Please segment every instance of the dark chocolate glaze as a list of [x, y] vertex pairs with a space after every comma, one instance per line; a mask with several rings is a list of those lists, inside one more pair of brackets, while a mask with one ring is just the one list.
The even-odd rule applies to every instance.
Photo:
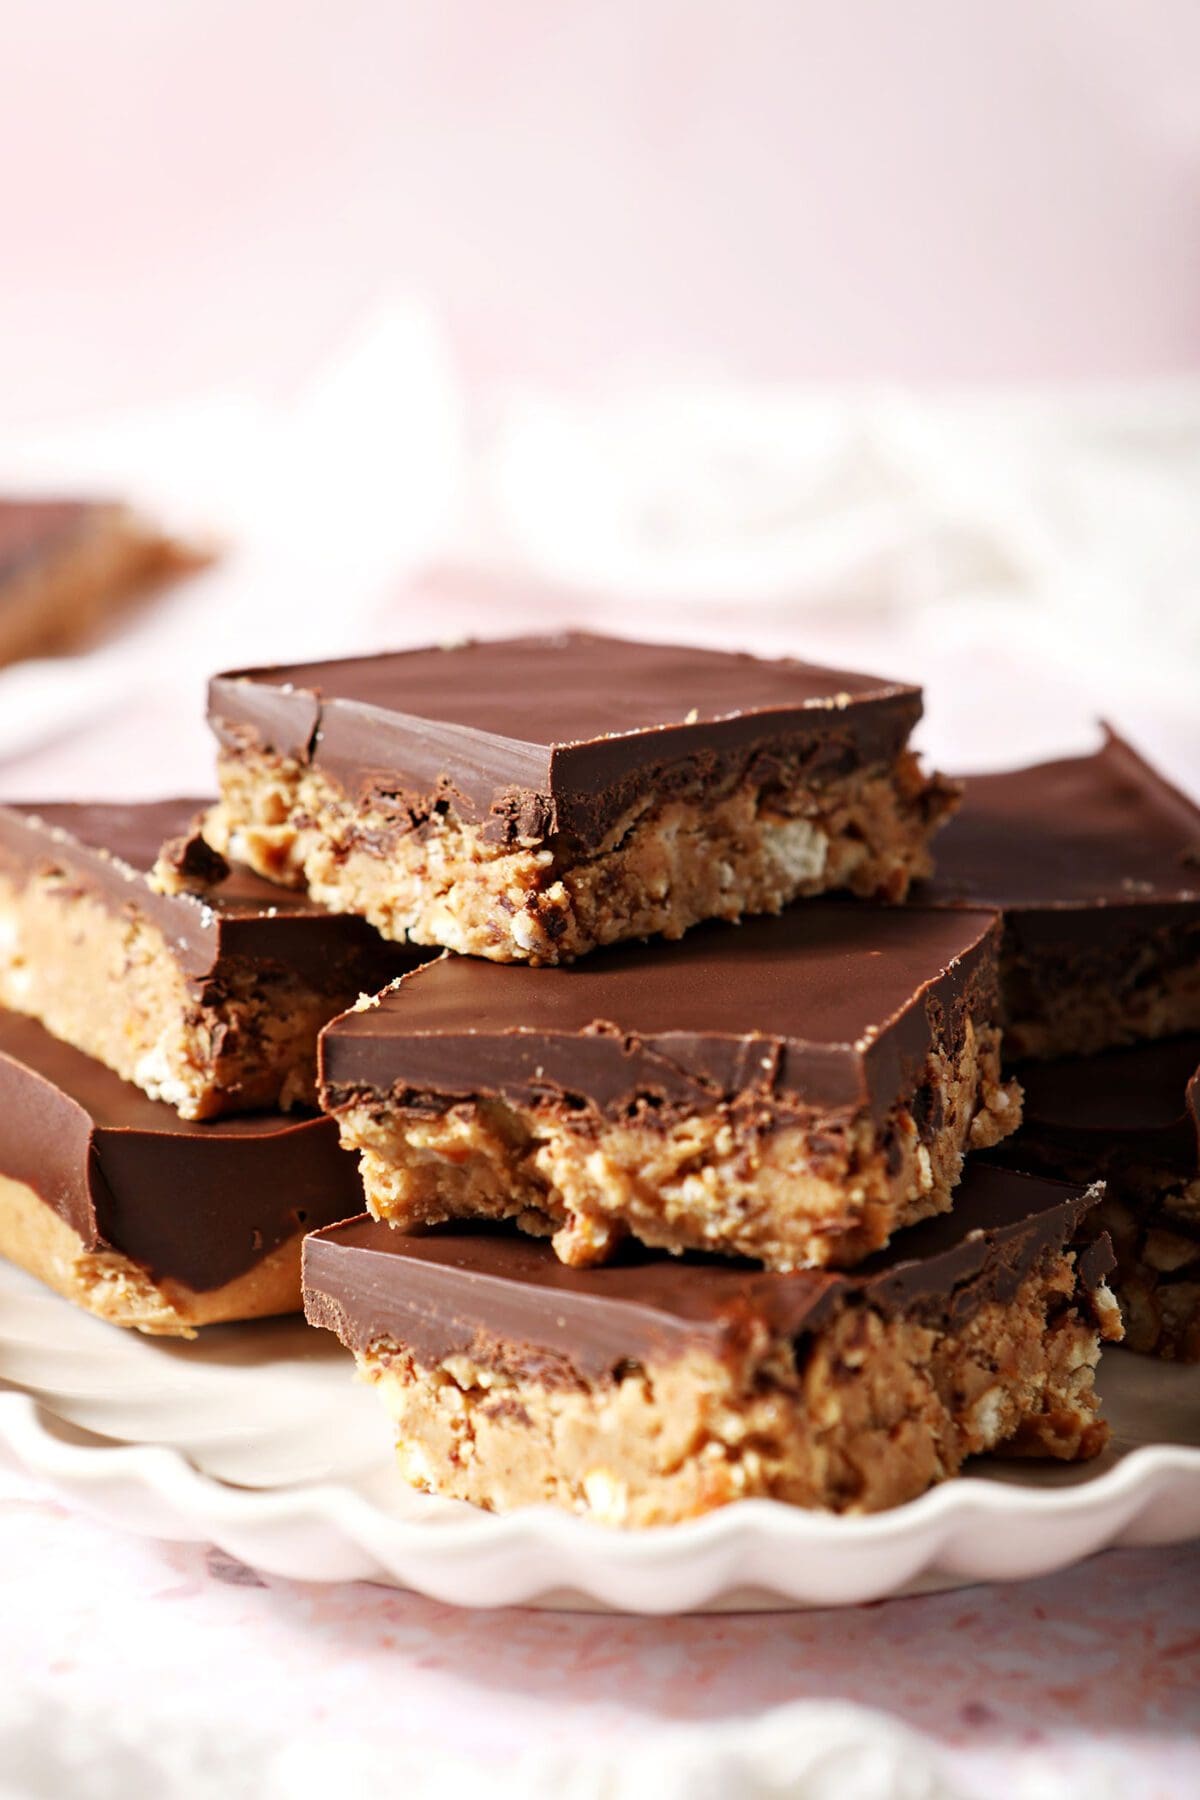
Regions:
[[299, 1229], [324, 1225], [357, 1211], [363, 1203], [355, 1159], [340, 1149], [335, 1125], [329, 1119], [249, 1115], [207, 1124], [190, 1123], [50, 1034], [32, 1019], [0, 1011], [0, 1174], [29, 1186], [72, 1227], [88, 1250], [113, 1248], [145, 1267], [156, 1278], [171, 1277], [202, 1293], [240, 1276]]
[[[305, 1243], [305, 1306], [310, 1323], [330, 1329], [357, 1352], [383, 1340], [403, 1347], [428, 1366], [456, 1353], [547, 1375], [556, 1363], [587, 1382], [608, 1377], [623, 1360], [657, 1363], [698, 1347], [720, 1357], [747, 1347], [764, 1328], [773, 1342], [817, 1333], [846, 1305], [868, 1305], [883, 1314], [959, 1325], [990, 1300], [1007, 1303], [1045, 1253], [1063, 1249], [1101, 1193], [971, 1163], [959, 1188], [953, 1212], [909, 1229], [850, 1275], [806, 1271], [783, 1276], [693, 1254], [676, 1258], [627, 1245], [616, 1263], [581, 1271], [561, 1264], [548, 1243], [496, 1228], [444, 1227], [419, 1236], [401, 1234], [364, 1216], [317, 1233]], [[1080, 1278], [1093, 1287], [1113, 1264], [1105, 1239], [1081, 1255]]]
[[1024, 1065], [1018, 1071], [1025, 1092], [1024, 1122], [1020, 1130], [989, 1155], [1011, 1167], [1045, 1169], [1050, 1172], [1076, 1168], [1111, 1177], [1139, 1168], [1186, 1179], [1200, 1173], [1200, 1032], [1084, 1057]]
[[[1200, 910], [1200, 809], [1163, 779], [1132, 747], [1106, 727], [1104, 746], [1095, 754], [1007, 772], [966, 777], [962, 806], [938, 837], [936, 877], [913, 888], [913, 898], [922, 904], [994, 906], [1008, 913], [1173, 906]], [[1079, 930], [1080, 920], [1063, 920], [1063, 931]]]
[[74, 541], [94, 518], [106, 510], [103, 505], [76, 500], [38, 499], [0, 500], [0, 584], [13, 579], [45, 559], [51, 558]]
[[678, 943], [625, 945], [574, 965], [537, 970], [447, 955], [402, 979], [369, 1008], [344, 1014], [324, 1030], [319, 1048], [325, 1101], [334, 1108], [353, 1093], [500, 1095], [522, 1104], [564, 1095], [614, 1114], [644, 1096], [695, 1110], [745, 1095], [824, 1111], [869, 1108], [878, 1120], [912, 1091], [924, 1070], [937, 1018], [964, 1002], [990, 1021], [995, 1010], [996, 915], [806, 904], [774, 918], [700, 926]]
[[233, 866], [225, 877], [207, 889], [166, 894], [156, 892], [147, 881], [165, 845], [172, 845], [175, 862], [195, 833], [195, 820], [210, 802], [188, 798], [144, 803], [114, 804], [0, 804], [0, 871], [19, 884], [46, 868], [61, 871], [65, 885], [95, 895], [115, 911], [132, 907], [160, 930], [183, 973], [200, 985], [217, 980], [234, 965], [251, 965], [263, 974], [291, 972], [319, 991], [340, 994], [357, 989], [372, 992], [423, 960], [430, 952], [386, 942], [362, 918], [329, 913], [302, 895], [275, 886], [242, 867]]
[[1122, 994], [1152, 977], [1169, 983], [1174, 972], [1200, 962], [1200, 809], [1163, 779], [1135, 750], [1106, 727], [1104, 746], [1092, 756], [1063, 760], [1014, 771], [966, 778], [962, 807], [938, 837], [936, 876], [911, 890], [913, 903], [948, 907], [988, 905], [1002, 909], [1005, 925], [1001, 973], [1007, 1008], [1014, 1018], [1036, 1017], [1041, 1010], [1040, 994], [1050, 988], [1089, 989], [1102, 984]]
[[437, 804], [450, 802], [459, 818], [484, 825], [489, 840], [533, 843], [561, 833], [581, 848], [596, 845], [639, 795], [668, 793], [746, 773], [768, 786], [785, 759], [814, 778], [894, 761], [922, 712], [919, 688], [790, 661], [568, 633], [425, 649], [336, 662], [234, 672], [214, 677], [209, 692], [209, 722], [226, 748], [263, 747], [328, 772], [355, 804], [391, 805], [399, 830], [417, 824]]

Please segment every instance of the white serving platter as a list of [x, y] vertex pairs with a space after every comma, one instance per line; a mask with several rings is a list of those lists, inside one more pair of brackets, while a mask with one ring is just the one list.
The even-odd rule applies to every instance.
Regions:
[[1099, 1382], [1114, 1436], [1103, 1458], [1082, 1467], [982, 1459], [969, 1474], [893, 1511], [865, 1518], [838, 1518], [762, 1501], [741, 1502], [688, 1523], [640, 1533], [621, 1532], [539, 1507], [500, 1517], [412, 1492], [397, 1476], [390, 1455], [388, 1421], [374, 1396], [354, 1379], [350, 1359], [333, 1339], [294, 1319], [212, 1329], [190, 1344], [150, 1339], [102, 1324], [71, 1307], [15, 1269], [0, 1265], [0, 1452], [77, 1506], [116, 1526], [161, 1538], [208, 1541], [264, 1572], [312, 1581], [373, 1579], [463, 1606], [539, 1605], [596, 1607], [651, 1614], [738, 1608], [845, 1605], [919, 1589], [1040, 1576], [1115, 1545], [1172, 1543], [1200, 1535], [1200, 1369], [1160, 1364], [1116, 1349], [1104, 1352]]

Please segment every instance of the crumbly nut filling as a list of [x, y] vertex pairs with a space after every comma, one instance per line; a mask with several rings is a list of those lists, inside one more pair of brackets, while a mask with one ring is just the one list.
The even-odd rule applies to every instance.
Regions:
[[1101, 1337], [1120, 1337], [1114, 1303], [1104, 1287], [1095, 1294], [1098, 1318], [1081, 1302], [1071, 1253], [1052, 1254], [1024, 1279], [1011, 1303], [985, 1302], [960, 1329], [883, 1316], [867, 1307], [848, 1308], [814, 1339], [794, 1345], [758, 1338], [741, 1358], [725, 1362], [703, 1347], [653, 1367], [624, 1361], [601, 1381], [540, 1382], [513, 1364], [482, 1365], [463, 1355], [424, 1368], [400, 1345], [379, 1342], [358, 1358], [360, 1371], [376, 1388], [394, 1420], [399, 1471], [415, 1486], [495, 1510], [548, 1502], [611, 1525], [640, 1528], [684, 1519], [742, 1497], [767, 1497], [841, 1513], [866, 1513], [897, 1505], [958, 1472], [966, 1458], [993, 1450], [1072, 1461], [1096, 1455], [1108, 1438], [1092, 1385]]
[[925, 778], [912, 752], [903, 752], [894, 764], [808, 784], [800, 775], [769, 788], [745, 778], [718, 789], [638, 802], [595, 849], [583, 853], [562, 838], [513, 845], [491, 842], [481, 827], [460, 820], [445, 803], [414, 822], [375, 802], [356, 807], [326, 773], [265, 752], [248, 750], [219, 759], [222, 800], [207, 818], [205, 833], [215, 848], [284, 885], [303, 887], [323, 906], [365, 916], [382, 934], [503, 961], [560, 962], [605, 944], [656, 934], [675, 939], [701, 920], [773, 912], [802, 896], [843, 888], [864, 896], [903, 899], [912, 880], [930, 873], [929, 838], [954, 803], [951, 789]]
[[374, 1214], [406, 1229], [453, 1218], [516, 1218], [525, 1229], [552, 1233], [559, 1258], [578, 1267], [604, 1260], [626, 1232], [655, 1247], [737, 1252], [775, 1269], [852, 1264], [884, 1244], [896, 1229], [950, 1207], [966, 1149], [991, 1146], [1017, 1128], [1021, 1114], [1020, 1089], [1001, 1080], [998, 1032], [968, 1019], [957, 1050], [938, 1048], [931, 1054], [921, 1093], [924, 1126], [918, 1126], [911, 1103], [897, 1106], [881, 1131], [868, 1116], [846, 1121], [757, 1118], [731, 1105], [662, 1123], [605, 1119], [549, 1101], [527, 1108], [496, 1100], [462, 1100], [440, 1110], [393, 1105], [376, 1097], [326, 1096], [346, 1148], [359, 1151], [367, 1205]]
[[1200, 1178], [1186, 1183], [1148, 1170], [1141, 1195], [1111, 1185], [1088, 1227], [1108, 1231], [1118, 1263], [1110, 1279], [1125, 1319], [1127, 1347], [1171, 1361], [1200, 1362]]
[[1006, 944], [1001, 955], [1001, 989], [1004, 1000], [1006, 1049], [1011, 1056], [1041, 1060], [1093, 1054], [1110, 1047], [1200, 1030], [1200, 939], [1193, 935], [1189, 954], [1181, 943], [1173, 952], [1149, 938], [1138, 953], [1124, 959], [1120, 967], [1056, 961], [1045, 965], [1016, 956]]
[[231, 1112], [314, 1103], [316, 1035], [329, 1018], [353, 1002], [354, 993], [315, 994], [291, 974], [250, 969], [211, 985], [201, 997], [191, 987], [158, 928], [134, 911], [118, 913], [51, 872], [19, 885], [0, 879], [0, 1004], [39, 1019], [54, 1035], [84, 1051], [187, 1119], [204, 1120]]

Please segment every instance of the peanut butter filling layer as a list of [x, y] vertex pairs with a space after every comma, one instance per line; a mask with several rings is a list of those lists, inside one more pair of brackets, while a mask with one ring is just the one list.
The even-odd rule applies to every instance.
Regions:
[[74, 1230], [28, 1184], [0, 1175], [0, 1256], [23, 1268], [66, 1299], [107, 1322], [157, 1336], [192, 1338], [200, 1326], [297, 1312], [301, 1305], [301, 1250], [303, 1234], [298, 1232], [245, 1271], [217, 1288], [201, 1292], [169, 1277], [154, 1278], [143, 1266], [114, 1250], [88, 1250]]
[[398, 1344], [381, 1342], [358, 1353], [359, 1372], [375, 1387], [395, 1423], [399, 1471], [412, 1485], [498, 1511], [546, 1502], [610, 1525], [641, 1528], [685, 1519], [740, 1498], [769, 1498], [840, 1513], [869, 1513], [900, 1504], [959, 1472], [967, 1458], [991, 1451], [1071, 1461], [1095, 1456], [1108, 1438], [1092, 1385], [1101, 1337], [1120, 1337], [1116, 1305], [1102, 1284], [1084, 1301], [1071, 1252], [1049, 1254], [1024, 1278], [1011, 1301], [986, 1303], [960, 1328], [882, 1316], [869, 1307], [847, 1309], [810, 1341], [754, 1343], [744, 1358], [730, 1362], [697, 1347], [672, 1361], [621, 1363], [606, 1382], [543, 1381], [512, 1363], [455, 1356], [426, 1367]]
[[1020, 1122], [1020, 1090], [1001, 1079], [998, 1032], [967, 1020], [959, 1047], [940, 1047], [932, 1053], [918, 1095], [895, 1107], [881, 1129], [870, 1118], [794, 1120], [728, 1104], [663, 1124], [611, 1121], [549, 1101], [532, 1108], [494, 1099], [458, 1102], [445, 1110], [393, 1107], [374, 1099], [333, 1105], [344, 1148], [359, 1151], [366, 1202], [372, 1213], [405, 1229], [458, 1218], [515, 1219], [527, 1230], [552, 1234], [559, 1259], [579, 1267], [605, 1260], [626, 1233], [658, 1248], [719, 1250], [749, 1256], [774, 1269], [851, 1265], [881, 1246], [901, 1227], [950, 1208], [966, 1150], [994, 1145]]
[[226, 970], [218, 982], [191, 983], [158, 927], [133, 910], [117, 911], [54, 874], [32, 873], [24, 885], [0, 878], [0, 1004], [39, 1019], [51, 1031], [190, 1120], [203, 1120], [234, 1112], [314, 1103], [316, 1035], [332, 1014], [354, 1001], [354, 993], [316, 993], [287, 971], [249, 967]]
[[811, 783], [796, 768], [767, 784], [743, 779], [665, 799], [644, 795], [595, 846], [583, 852], [564, 834], [512, 843], [494, 841], [486, 826], [460, 819], [447, 801], [415, 819], [369, 799], [356, 806], [326, 771], [250, 747], [219, 760], [221, 803], [207, 816], [206, 835], [216, 848], [278, 883], [303, 888], [326, 908], [362, 915], [388, 938], [432, 944], [499, 961], [562, 962], [604, 945], [654, 934], [676, 939], [701, 920], [775, 912], [798, 898], [843, 888], [861, 896], [903, 900], [912, 881], [931, 872], [929, 839], [953, 804], [953, 791], [924, 777], [913, 754], [904, 750], [894, 762]]

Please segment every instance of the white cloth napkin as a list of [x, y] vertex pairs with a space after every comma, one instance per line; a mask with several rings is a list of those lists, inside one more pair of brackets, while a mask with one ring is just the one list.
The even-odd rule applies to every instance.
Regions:
[[[566, 617], [643, 636], [687, 636], [882, 668], [926, 683], [929, 746], [957, 768], [1016, 761], [1087, 745], [1098, 713], [1114, 715], [1182, 780], [1195, 779], [1200, 680], [1200, 381], [1111, 391], [930, 398], [902, 392], [790, 392], [707, 384], [582, 399], [533, 393], [466, 397], [442, 329], [418, 303], [382, 306], [295, 398], [274, 404], [242, 395], [213, 396], [169, 413], [103, 420], [0, 440], [0, 488], [116, 491], [226, 545], [226, 556], [92, 654], [0, 672], [0, 785], [48, 797], [78, 790], [81, 759], [95, 788], [132, 794], [211, 785], [211, 749], [200, 722], [205, 675], [215, 669], [431, 641], [464, 629], [486, 635]], [[451, 589], [426, 578], [452, 567]]]
[[46, 1690], [0, 1697], [0, 1800], [120, 1800], [151, 1792], [163, 1800], [322, 1800], [333, 1794], [396, 1794], [440, 1797], [486, 1792], [492, 1800], [941, 1800], [961, 1800], [939, 1769], [937, 1751], [923, 1737], [857, 1705], [802, 1702], [770, 1711], [750, 1724], [690, 1725], [643, 1732], [617, 1746], [600, 1744], [586, 1757], [531, 1751], [486, 1771], [455, 1755], [415, 1743], [409, 1756], [393, 1742], [372, 1744], [368, 1731], [306, 1733], [302, 1741], [280, 1743], [262, 1725], [212, 1731], [207, 1720], [144, 1692], [120, 1716], [65, 1707]]
[[587, 404], [517, 396], [497, 433], [489, 470], [497, 539], [544, 573], [585, 587], [639, 594], [658, 606], [828, 604], [883, 615], [953, 609], [991, 628], [1001, 612], [1027, 629], [1046, 613], [1078, 636], [1081, 653], [1119, 654], [1135, 632], [1140, 653], [1168, 669], [1181, 653], [1200, 663], [1200, 380], [1131, 389], [925, 396], [900, 391], [790, 392], [731, 386], [697, 386], [616, 395]]

